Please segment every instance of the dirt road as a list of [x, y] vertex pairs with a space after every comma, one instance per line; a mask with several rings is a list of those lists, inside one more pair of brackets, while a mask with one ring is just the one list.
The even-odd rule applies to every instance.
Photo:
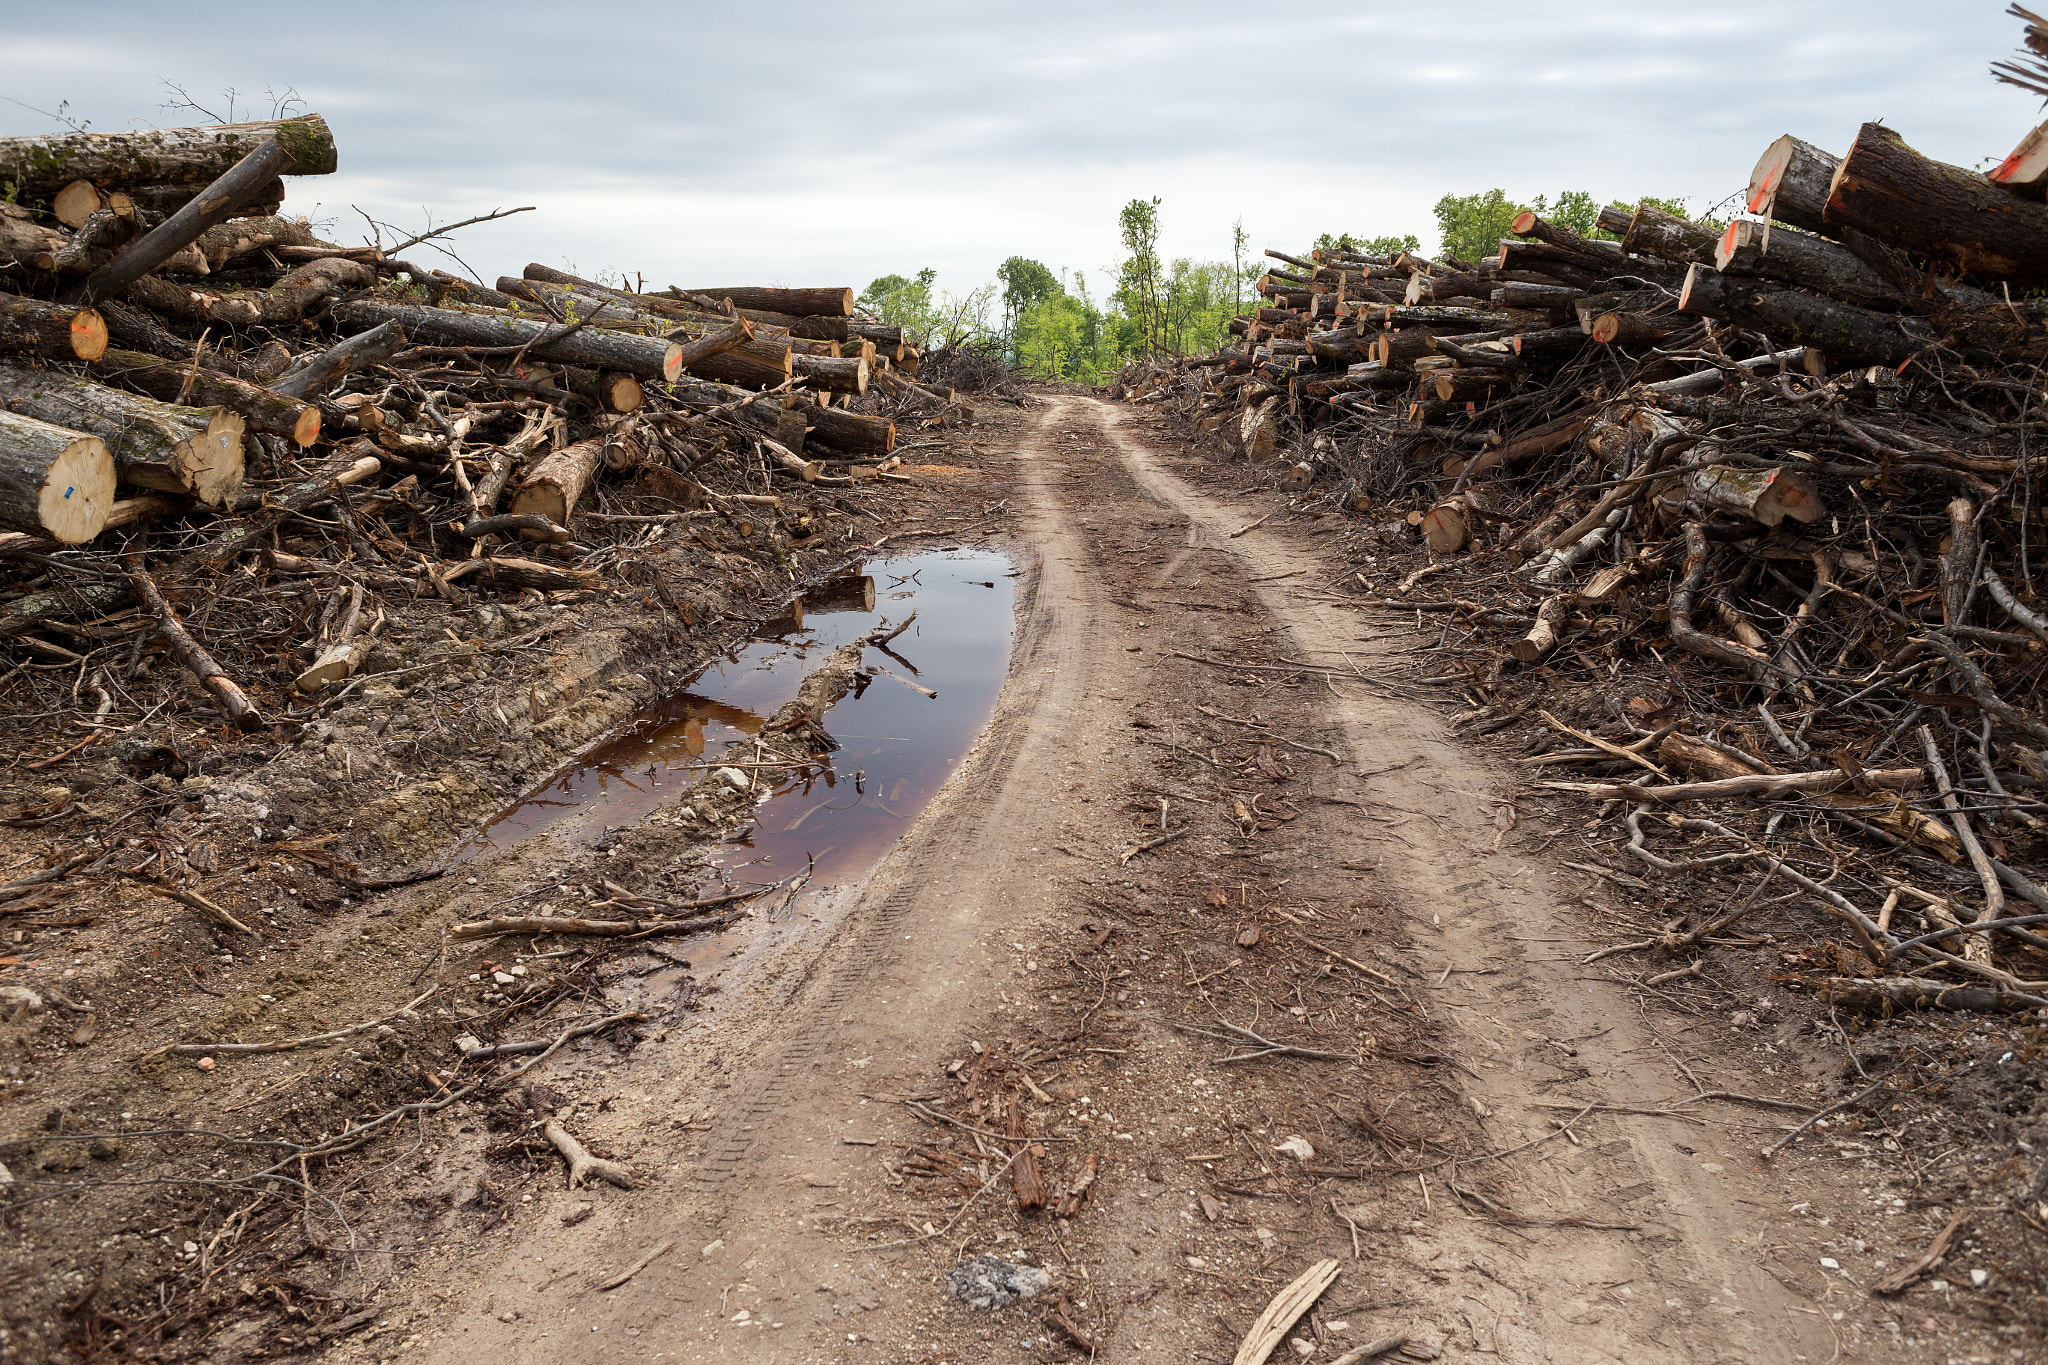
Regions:
[[[630, 1149], [646, 1188], [537, 1192], [497, 1238], [446, 1247], [394, 1290], [421, 1309], [334, 1357], [475, 1360], [1015, 1361], [1077, 1358], [1076, 1338], [1044, 1315], [1055, 1298], [1100, 1360], [1224, 1360], [1271, 1293], [1320, 1255], [1339, 1258], [1343, 1277], [1281, 1355], [1322, 1360], [1393, 1330], [1461, 1359], [1694, 1362], [1922, 1358], [1915, 1331], [1852, 1282], [1828, 1215], [1858, 1200], [1852, 1179], [1757, 1160], [1787, 1112], [1702, 1096], [1709, 1092], [1801, 1099], [1832, 1062], [1791, 1036], [1741, 1042], [1718, 1013], [1660, 1011], [1630, 976], [1581, 962], [1599, 944], [1581, 877], [1560, 885], [1550, 845], [1573, 831], [1519, 811], [1503, 771], [1454, 740], [1401, 679], [1419, 637], [1377, 626], [1318, 588], [1337, 574], [1301, 527], [1242, 529], [1272, 506], [1219, 493], [1215, 470], [1146, 441], [1120, 408], [1069, 396], [1041, 411], [1015, 453], [1027, 561], [1011, 671], [988, 732], [952, 781], [880, 866], [676, 1044], [642, 1048], [582, 1097], [591, 1137]], [[1013, 1092], [1057, 1193], [1092, 1153], [1102, 1172], [1071, 1219], [1014, 1212], [1001, 1095]], [[990, 1252], [1046, 1266], [1054, 1294], [990, 1315], [951, 1301], [938, 1281], [960, 1257]], [[1186, 1028], [1223, 1019], [1324, 1055], [1222, 1062], [1232, 1048]], [[1214, 757], [1258, 734], [1261, 797]], [[942, 1192], [920, 1150], [966, 1163], [967, 1181]], [[592, 1282], [669, 1247], [623, 1287], [598, 1293]], [[1165, 823], [1190, 833], [1124, 862]], [[980, 1088], [1000, 1071], [1027, 1089]]]

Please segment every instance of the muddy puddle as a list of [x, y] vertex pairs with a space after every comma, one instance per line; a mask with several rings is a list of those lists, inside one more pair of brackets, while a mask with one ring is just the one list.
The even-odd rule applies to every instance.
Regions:
[[[734, 886], [779, 881], [810, 868], [812, 877], [799, 896], [759, 902], [771, 922], [799, 914], [808, 900], [866, 872], [910, 825], [957, 766], [989, 718], [1007, 671], [1012, 632], [1015, 568], [1000, 554], [959, 549], [867, 561], [805, 594], [759, 628], [753, 641], [712, 663], [493, 818], [455, 851], [454, 865], [509, 849], [541, 835], [585, 844], [643, 820], [688, 786], [733, 743], [754, 734], [832, 649], [916, 612], [916, 620], [883, 651], [869, 650], [866, 657], [938, 694], [933, 699], [883, 676], [837, 703], [823, 719], [839, 745], [826, 772], [784, 784], [757, 808], [754, 821], [726, 841], [716, 861]], [[746, 929], [690, 944], [699, 969], [729, 954]]]

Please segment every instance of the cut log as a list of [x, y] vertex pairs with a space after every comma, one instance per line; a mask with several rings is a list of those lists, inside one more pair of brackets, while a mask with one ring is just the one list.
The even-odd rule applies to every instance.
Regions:
[[219, 270], [231, 259], [268, 247], [311, 247], [315, 241], [310, 223], [303, 218], [289, 219], [273, 215], [235, 218], [208, 229], [195, 242], [209, 271]]
[[37, 221], [26, 211], [11, 205], [0, 204], [0, 264], [45, 269], [54, 268], [42, 262], [51, 261], [68, 249], [71, 238], [64, 233]]
[[107, 323], [97, 311], [0, 294], [0, 354], [33, 359], [99, 361], [109, 346]]
[[601, 410], [622, 414], [632, 413], [643, 405], [645, 397], [643, 386], [633, 375], [621, 373], [604, 373], [577, 366], [565, 366], [558, 372], [562, 389], [593, 401]]
[[1990, 181], [2009, 193], [2038, 202], [2048, 196], [2048, 124], [2043, 124], [2030, 132], [2001, 164], [1986, 175]]
[[370, 288], [377, 281], [372, 267], [343, 258], [328, 258], [296, 267], [269, 289], [225, 293], [183, 287], [157, 277], [136, 279], [127, 286], [126, 297], [159, 313], [196, 321], [242, 327], [261, 325], [275, 326], [297, 323], [315, 303], [351, 290]]
[[889, 418], [856, 413], [836, 408], [828, 408], [800, 399], [794, 408], [808, 428], [808, 438], [832, 449], [855, 455], [888, 455], [893, 451], [896, 438], [895, 424]]
[[833, 357], [813, 355], [792, 356], [794, 374], [806, 380], [812, 389], [859, 396], [866, 393], [869, 380], [869, 363], [860, 357]]
[[677, 361], [681, 348], [663, 339], [632, 336], [589, 326], [566, 336], [562, 327], [494, 312], [393, 304], [367, 299], [339, 302], [330, 313], [339, 328], [348, 333], [366, 331], [385, 322], [396, 321], [414, 343], [513, 350], [526, 345], [532, 357], [627, 372], [640, 378], [673, 381], [681, 371]]
[[1770, 284], [1724, 276], [1709, 266], [1695, 265], [1688, 272], [1679, 304], [1681, 312], [1730, 322], [1765, 333], [1773, 342], [1818, 348], [1833, 367], [1874, 362], [1898, 365], [1932, 344], [1934, 339], [1918, 320], [1884, 314]]
[[1767, 229], [1766, 225], [1745, 219], [1731, 223], [1720, 239], [1715, 252], [1715, 268], [1728, 275], [1764, 277], [1794, 285], [1847, 302], [1863, 305], [1897, 303], [1897, 290], [1846, 247], [1827, 238], [1783, 227]]
[[283, 375], [268, 386], [272, 392], [294, 399], [311, 399], [319, 396], [358, 365], [377, 365], [406, 347], [407, 341], [403, 331], [396, 322], [388, 322], [342, 341], [315, 356], [295, 370]]
[[1957, 497], [1948, 504], [1947, 513], [1950, 523], [1949, 544], [1939, 558], [1944, 622], [1952, 625], [1964, 624], [1977, 576], [1981, 538], [1978, 527], [1976, 506], [1967, 498]]
[[1789, 134], [1772, 143], [1755, 166], [1748, 185], [1747, 212], [1765, 220], [1773, 220], [1814, 232], [1827, 233], [1825, 207], [1838, 159]]
[[1633, 349], [1655, 346], [1690, 324], [1686, 319], [1670, 314], [1655, 314], [1608, 312], [1596, 316], [1591, 332], [1592, 340], [1597, 344]]
[[9, 412], [0, 412], [0, 526], [66, 544], [82, 544], [95, 538], [104, 527], [114, 500], [116, 477], [113, 459], [101, 437]]
[[90, 180], [78, 179], [66, 185], [52, 196], [50, 206], [52, 215], [61, 223], [74, 230], [83, 226], [92, 215], [104, 208], [101, 191]]
[[594, 570], [552, 566], [522, 559], [483, 557], [448, 566], [439, 573], [443, 581], [452, 582], [465, 577], [480, 575], [485, 582], [502, 589], [521, 591], [531, 588], [540, 591], [587, 590], [599, 586], [602, 576]]
[[854, 292], [851, 288], [796, 288], [750, 287], [684, 288], [670, 286], [670, 293], [679, 298], [701, 296], [720, 301], [729, 300], [736, 308], [764, 310], [801, 317], [821, 315], [847, 317], [853, 312]]
[[2027, 287], [2048, 283], [2048, 208], [2005, 193], [1980, 174], [1928, 159], [1909, 147], [1896, 132], [1879, 124], [1866, 123], [1830, 181], [1825, 211], [1827, 226], [1838, 232], [1851, 228], [1906, 252], [1989, 279]]
[[1903, 1010], [1936, 1009], [1984, 1014], [2005, 1011], [2035, 1010], [2048, 1004], [2048, 997], [2007, 990], [2000, 986], [1978, 985], [1957, 986], [1913, 977], [1877, 978], [1829, 977], [1823, 979], [1817, 998], [1837, 1008], [1886, 1016]]
[[0, 181], [13, 181], [22, 200], [50, 198], [78, 179], [99, 187], [156, 186], [208, 186], [261, 145], [274, 142], [288, 153], [277, 175], [317, 175], [334, 173], [338, 160], [332, 134], [319, 114], [309, 114], [289, 119], [117, 133], [91, 132], [0, 138]]
[[1762, 470], [1712, 465], [1686, 472], [1685, 487], [1689, 499], [1703, 511], [1730, 513], [1751, 518], [1766, 527], [1778, 527], [1786, 518], [1810, 524], [1826, 512], [1822, 496], [1807, 475], [1781, 467]]
[[60, 372], [27, 370], [0, 364], [0, 408], [99, 437], [106, 442], [121, 482], [191, 497], [217, 509], [229, 506], [240, 493], [244, 475], [243, 418], [228, 410], [179, 407]]
[[1644, 204], [1637, 209], [1622, 243], [1625, 251], [1683, 264], [1713, 264], [1719, 239], [1714, 231], [1691, 221]]
[[1478, 520], [1476, 511], [1466, 495], [1456, 495], [1437, 503], [1422, 516], [1419, 526], [1430, 551], [1437, 554], [1451, 554], [1463, 549], [1471, 540], [1471, 528]]
[[223, 407], [243, 417], [248, 431], [289, 439], [304, 448], [319, 439], [322, 419], [319, 409], [288, 396], [216, 371], [135, 352], [108, 350], [92, 368], [93, 375], [167, 402], [185, 401], [196, 407]]
[[1559, 628], [1569, 617], [1570, 598], [1564, 594], [1557, 594], [1545, 600], [1539, 609], [1535, 622], [1528, 634], [1510, 645], [1510, 654], [1518, 663], [1533, 663], [1545, 657], [1555, 646], [1559, 637]]
[[605, 438], [599, 437], [574, 443], [541, 459], [520, 482], [513, 493], [510, 510], [513, 515], [541, 515], [555, 525], [569, 526], [571, 513], [587, 490], [606, 443]]
[[756, 337], [730, 346], [713, 349], [698, 359], [683, 364], [681, 369], [701, 379], [753, 389], [773, 388], [788, 381], [795, 371], [793, 352], [787, 339]]
[[76, 301], [84, 302], [121, 295], [138, 280], [161, 267], [196, 242], [202, 234], [226, 220], [292, 163], [292, 152], [280, 141], [265, 140], [209, 185], [198, 196], [88, 277], [76, 292]]

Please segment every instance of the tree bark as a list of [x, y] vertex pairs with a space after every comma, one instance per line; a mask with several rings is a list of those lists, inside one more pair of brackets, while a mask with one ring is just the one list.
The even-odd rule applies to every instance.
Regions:
[[1511, 645], [1510, 654], [1517, 662], [1532, 663], [1541, 659], [1555, 647], [1559, 637], [1559, 627], [1569, 618], [1570, 598], [1565, 593], [1560, 593], [1545, 600], [1539, 609], [1534, 624], [1528, 634]]
[[243, 419], [229, 410], [178, 407], [56, 371], [31, 371], [0, 364], [0, 407], [21, 415], [99, 437], [107, 444], [121, 482], [192, 497], [216, 509], [230, 505], [240, 493], [244, 474]]
[[136, 278], [125, 289], [126, 299], [167, 315], [237, 327], [261, 325], [275, 326], [299, 322], [314, 303], [350, 290], [370, 288], [377, 280], [371, 267], [343, 258], [330, 258], [307, 263], [290, 271], [269, 289], [224, 293], [188, 288], [157, 277]]
[[1918, 325], [1910, 330], [1905, 320], [1790, 289], [1727, 277], [1707, 266], [1695, 265], [1689, 270], [1679, 304], [1680, 312], [1726, 321], [1765, 333], [1777, 345], [1795, 344], [1820, 350], [1831, 367], [1872, 363], [1899, 364], [1933, 343], [1934, 338]]
[[792, 356], [793, 373], [807, 380], [813, 389], [859, 396], [866, 393], [869, 380], [869, 366], [867, 361], [858, 357], [842, 358], [812, 355]]
[[1777, 280], [1861, 306], [1899, 304], [1898, 292], [1881, 276], [1846, 247], [1827, 238], [1783, 227], [1769, 228], [1757, 221], [1741, 220], [1732, 223], [1717, 243], [1714, 267], [1727, 275], [1760, 277]]
[[52, 259], [66, 251], [71, 240], [69, 235], [37, 221], [26, 211], [11, 205], [0, 204], [0, 265], [13, 265], [43, 270], [54, 268], [39, 262]]
[[1801, 523], [1812, 523], [1826, 512], [1820, 493], [1804, 474], [1782, 468], [1763, 470], [1743, 469], [1722, 465], [1712, 465], [1687, 471], [1684, 486], [1690, 500], [1703, 511], [1724, 512], [1747, 517], [1766, 527], [1776, 527], [1788, 518]]
[[830, 448], [851, 454], [886, 455], [893, 451], [896, 435], [894, 423], [888, 418], [854, 413], [836, 408], [828, 408], [800, 399], [795, 408], [809, 428], [807, 438]]
[[315, 245], [311, 225], [303, 219], [289, 219], [277, 216], [242, 216], [205, 230], [195, 242], [210, 272], [220, 270], [229, 260], [268, 247]]
[[1959, 497], [1952, 500], [1946, 509], [1951, 525], [1948, 548], [1940, 556], [1941, 587], [1944, 621], [1950, 625], [1964, 624], [1970, 599], [1977, 580], [1980, 541], [1975, 506], [1969, 499]]
[[394, 304], [366, 299], [339, 302], [331, 313], [340, 329], [352, 332], [366, 331], [384, 322], [396, 321], [415, 343], [468, 347], [513, 348], [530, 345], [529, 356], [632, 373], [639, 378], [673, 381], [681, 371], [676, 359], [681, 348], [663, 339], [640, 337], [588, 327], [564, 337], [558, 325], [518, 318], [503, 313]]
[[405, 334], [396, 322], [387, 322], [331, 346], [297, 369], [284, 375], [269, 385], [272, 392], [294, 399], [311, 399], [319, 396], [358, 365], [374, 365], [390, 358], [408, 345]]
[[106, 352], [108, 341], [107, 323], [94, 309], [54, 304], [0, 293], [0, 354], [33, 359], [98, 361]]
[[1657, 345], [1669, 336], [1691, 324], [1678, 315], [1607, 312], [1599, 315], [1594, 321], [1591, 333], [1592, 340], [1598, 344], [1634, 349]]
[[851, 316], [855, 292], [849, 288], [792, 288], [752, 287], [682, 288], [670, 285], [669, 292], [678, 298], [699, 294], [717, 301], [730, 300], [735, 307], [782, 313], [800, 317], [813, 316]]
[[1719, 239], [1711, 229], [1645, 204], [1639, 207], [1622, 242], [1625, 251], [1687, 265], [1700, 264], [1712, 265]]
[[0, 526], [67, 544], [82, 544], [95, 538], [103, 528], [114, 500], [116, 476], [112, 456], [100, 437], [9, 412], [0, 412]]
[[136, 186], [203, 186], [215, 181], [260, 145], [275, 142], [288, 153], [277, 174], [317, 175], [335, 172], [338, 160], [332, 134], [319, 114], [310, 114], [290, 119], [118, 133], [91, 132], [0, 138], [0, 181], [15, 181], [22, 200], [51, 197], [76, 179], [85, 179], [102, 188]]
[[303, 448], [318, 440], [322, 421], [319, 409], [283, 394], [206, 368], [134, 352], [108, 350], [93, 367], [92, 374], [167, 402], [226, 408], [242, 417], [248, 431], [290, 439]]
[[2048, 282], [2048, 207], [2011, 196], [1976, 173], [1928, 159], [1910, 148], [1894, 130], [1867, 122], [1830, 181], [1825, 213], [1828, 227], [1837, 231], [1854, 228], [1881, 242], [1965, 272], [2027, 288]]
[[1813, 232], [1825, 233], [1829, 230], [1824, 211], [1838, 159], [1789, 134], [1774, 141], [1759, 160], [1750, 177], [1747, 204], [1749, 213], [1765, 220], [1774, 220]]

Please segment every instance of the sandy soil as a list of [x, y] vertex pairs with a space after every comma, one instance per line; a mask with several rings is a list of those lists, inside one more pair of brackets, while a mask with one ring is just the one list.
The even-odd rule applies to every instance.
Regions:
[[[1277, 503], [1244, 475], [1157, 441], [1133, 411], [1069, 393], [990, 433], [953, 510], [1011, 499], [1010, 520], [979, 523], [1026, 565], [1008, 681], [984, 736], [946, 788], [873, 873], [692, 976], [606, 977], [605, 1007], [646, 1013], [631, 1029], [574, 1042], [526, 1079], [584, 1143], [629, 1167], [634, 1188], [563, 1188], [563, 1167], [504, 1088], [407, 1122], [321, 1185], [347, 1214], [348, 1234], [296, 1192], [328, 1250], [313, 1271], [251, 1278], [222, 1319], [188, 1326], [218, 1361], [314, 1352], [331, 1361], [1226, 1361], [1271, 1296], [1320, 1258], [1336, 1258], [1340, 1277], [1273, 1358], [1327, 1362], [1394, 1332], [1412, 1358], [1659, 1362], [2022, 1359], [2039, 1344], [1944, 1289], [1873, 1298], [1866, 1286], [1932, 1237], [1954, 1209], [1873, 1161], [1865, 1142], [1808, 1141], [1768, 1163], [1756, 1154], [1809, 1110], [1845, 1095], [1843, 1037], [1734, 978], [1646, 987], [1670, 962], [1583, 961], [1653, 894], [1593, 846], [1586, 811], [1520, 793], [1515, 772], [1447, 731], [1444, 705], [1415, 679], [1421, 637], [1328, 591], [1343, 574], [1310, 519], [1262, 523]], [[663, 824], [621, 833], [600, 852], [543, 840], [480, 868], [478, 883], [398, 892], [374, 932], [425, 961], [438, 928], [522, 887], [614, 875], [636, 885], [686, 869], [700, 832]], [[950, 1298], [946, 1272], [984, 1253], [1048, 1271], [1048, 1292], [992, 1312]], [[250, 1199], [239, 1190], [172, 1237], [209, 1235]], [[1065, 1213], [1018, 1208], [1024, 1163]], [[447, 959], [453, 981], [508, 952], [484, 944]]]

